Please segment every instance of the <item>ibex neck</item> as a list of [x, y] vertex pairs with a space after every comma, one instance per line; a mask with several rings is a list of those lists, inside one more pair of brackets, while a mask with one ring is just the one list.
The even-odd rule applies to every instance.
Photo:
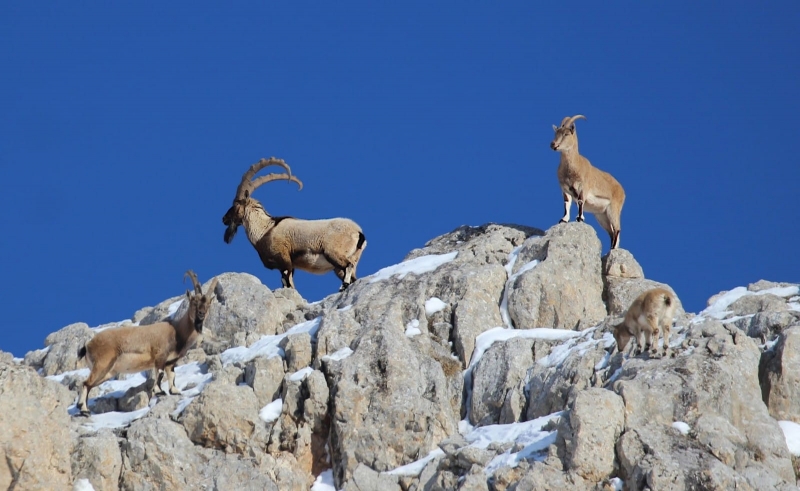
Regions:
[[243, 224], [246, 230], [249, 242], [255, 246], [273, 226], [273, 222], [272, 218], [265, 210], [257, 208], [251, 208], [246, 211]]
[[563, 151], [561, 153], [561, 162], [565, 165], [571, 167], [575, 167], [581, 165], [582, 161], [576, 145], [569, 150]]

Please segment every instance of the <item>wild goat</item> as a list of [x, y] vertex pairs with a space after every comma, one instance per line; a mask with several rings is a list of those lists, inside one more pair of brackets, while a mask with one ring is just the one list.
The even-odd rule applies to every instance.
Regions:
[[578, 209], [577, 222], [584, 222], [584, 208], [595, 216], [601, 226], [610, 236], [612, 249], [619, 247], [620, 225], [620, 216], [625, 197], [624, 190], [617, 180], [608, 173], [592, 166], [588, 159], [579, 154], [577, 133], [574, 122], [578, 119], [587, 119], [582, 115], [563, 118], [560, 128], [553, 125], [555, 136], [549, 147], [561, 153], [560, 162], [557, 172], [558, 179], [563, 193], [565, 212], [560, 222], [566, 224], [569, 220], [570, 208], [573, 198], [577, 201]]
[[658, 353], [658, 339], [659, 333], [663, 328], [663, 340], [664, 354], [668, 354], [670, 331], [676, 307], [676, 301], [671, 292], [663, 288], [655, 288], [646, 291], [639, 295], [632, 303], [626, 313], [623, 322], [614, 327], [613, 333], [619, 352], [623, 351], [632, 337], [636, 340], [637, 346], [635, 352], [636, 356], [641, 353], [643, 346], [645, 351], [651, 351], [651, 338], [654, 345], [653, 355]]
[[[240, 225], [244, 225], [249, 240], [257, 252], [264, 266], [269, 269], [279, 269], [283, 287], [295, 288], [293, 280], [294, 269], [298, 269], [317, 274], [323, 274], [333, 270], [342, 281], [341, 292], [356, 280], [356, 266], [366, 245], [365, 235], [354, 221], [344, 218], [317, 220], [306, 220], [289, 217], [273, 217], [267, 212], [259, 201], [251, 197], [253, 191], [265, 183], [277, 180], [293, 181], [302, 189], [303, 183], [291, 173], [291, 169], [283, 160], [273, 157], [256, 162], [245, 172], [237, 189], [233, 204], [223, 217], [222, 221], [227, 227], [224, 236], [224, 242], [231, 243]], [[258, 171], [270, 165], [281, 166], [288, 173], [278, 174], [273, 173], [251, 180]]]
[[174, 367], [178, 360], [201, 338], [203, 323], [214, 297], [214, 292], [218, 280], [215, 278], [204, 295], [194, 272], [190, 270], [183, 277], [190, 276], [194, 286], [194, 292], [187, 291], [188, 309], [180, 319], [165, 321], [143, 326], [127, 326], [110, 329], [99, 332], [78, 351], [79, 360], [85, 356], [91, 372], [83, 386], [78, 405], [81, 415], [88, 416], [87, 399], [90, 390], [116, 375], [124, 373], [135, 373], [150, 369], [163, 370], [159, 374], [155, 385], [158, 389], [157, 394], [164, 394], [161, 384], [164, 373], [166, 372], [170, 394], [180, 394], [174, 383]]

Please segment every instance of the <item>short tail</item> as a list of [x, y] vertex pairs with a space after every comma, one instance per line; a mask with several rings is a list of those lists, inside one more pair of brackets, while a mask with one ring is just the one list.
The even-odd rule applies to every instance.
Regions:
[[359, 231], [359, 238], [357, 244], [357, 249], [362, 249], [366, 242], [366, 240], [365, 236], [363, 232]]
[[672, 296], [668, 294], [665, 294], [664, 297], [664, 302], [665, 306], [671, 306], [672, 304]]
[[78, 351], [78, 358], [79, 360], [85, 357], [86, 353], [86, 348], [84, 344]]

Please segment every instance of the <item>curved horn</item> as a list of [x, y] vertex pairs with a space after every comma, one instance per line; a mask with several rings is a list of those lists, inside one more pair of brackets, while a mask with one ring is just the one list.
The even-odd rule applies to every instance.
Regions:
[[[581, 114], [566, 118], [565, 119], [566, 122], [568, 119], [567, 125], [571, 125], [572, 124], [578, 119], [584, 119], [585, 121], [586, 117]], [[562, 126], [564, 126], [564, 122], [562, 122]]]
[[568, 116], [563, 118], [561, 123], [560, 126], [561, 127], [565, 127], [568, 123], [570, 119]]
[[215, 294], [214, 293], [216, 287], [218, 283], [218, 277], [215, 277], [212, 282], [209, 286], [206, 292], [205, 297], [210, 297]]
[[202, 295], [202, 288], [198, 281], [196, 274], [191, 270], [189, 270], [185, 273], [184, 278], [184, 283], [187, 276], [189, 276], [192, 281], [194, 288], [196, 294]]
[[[279, 179], [273, 176], [280, 176], [284, 179], [297, 182], [302, 190], [302, 182], [292, 176], [290, 167], [286, 164], [284, 160], [273, 157], [269, 159], [262, 158], [259, 162], [252, 165], [243, 175], [240, 183], [237, 189], [236, 195], [236, 199], [241, 199], [246, 191], [253, 192], [259, 186], [269, 181]], [[271, 165], [276, 165], [285, 169], [289, 174], [273, 174], [251, 181], [252, 177], [258, 172], [264, 168]]]
[[286, 180], [298, 184], [300, 191], [303, 187], [303, 183], [296, 177], [289, 174], [284, 173], [282, 174], [269, 174], [269, 175], [260, 177], [252, 182], [252, 190], [254, 190], [265, 183], [277, 180]]

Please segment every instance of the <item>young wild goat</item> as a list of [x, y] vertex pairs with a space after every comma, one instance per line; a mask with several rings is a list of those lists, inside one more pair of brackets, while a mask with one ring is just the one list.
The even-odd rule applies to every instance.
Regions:
[[569, 221], [570, 208], [573, 198], [577, 201], [578, 209], [577, 222], [584, 221], [584, 208], [595, 216], [601, 226], [610, 236], [612, 249], [619, 247], [620, 225], [620, 216], [625, 197], [624, 189], [613, 176], [592, 166], [588, 159], [579, 154], [577, 133], [574, 122], [578, 119], [587, 119], [582, 115], [563, 118], [560, 128], [553, 125], [555, 137], [550, 145], [552, 149], [561, 153], [557, 174], [563, 195], [565, 211], [560, 223], [565, 223]]
[[[91, 389], [121, 373], [135, 373], [149, 369], [164, 370], [158, 374], [156, 385], [159, 394], [164, 394], [161, 384], [164, 372], [166, 372], [170, 394], [180, 394], [174, 383], [174, 367], [178, 360], [201, 338], [203, 323], [214, 297], [214, 292], [218, 280], [215, 278], [204, 295], [194, 272], [190, 270], [183, 277], [189, 276], [194, 286], [194, 292], [187, 291], [188, 310], [180, 319], [166, 321], [144, 326], [124, 326], [99, 332], [78, 351], [79, 359], [85, 356], [91, 372], [84, 384], [78, 403], [81, 415], [88, 416], [87, 398]], [[153, 395], [151, 390], [149, 396]]]
[[658, 339], [659, 333], [663, 328], [663, 340], [664, 354], [668, 354], [670, 331], [677, 303], [671, 292], [663, 288], [655, 288], [646, 291], [641, 294], [633, 301], [625, 315], [623, 322], [614, 327], [613, 334], [618, 350], [622, 352], [631, 338], [635, 339], [637, 344], [635, 355], [641, 354], [642, 350], [651, 351], [651, 339], [653, 344], [653, 354], [658, 354]]
[[[237, 189], [233, 204], [223, 217], [222, 221], [227, 227], [223, 238], [227, 244], [232, 241], [240, 225], [244, 225], [249, 240], [266, 268], [280, 270], [283, 287], [295, 288], [293, 280], [294, 269], [298, 269], [317, 274], [323, 274], [333, 270], [342, 281], [341, 292], [356, 280], [356, 267], [366, 244], [365, 236], [359, 226], [354, 221], [344, 218], [317, 220], [306, 220], [289, 217], [273, 217], [267, 212], [259, 201], [251, 197], [253, 190], [266, 183], [277, 180], [293, 181], [302, 189], [302, 182], [291, 173], [291, 168], [282, 160], [273, 157], [269, 159], [262, 159], [245, 172]], [[281, 174], [270, 174], [251, 180], [256, 173], [269, 165], [278, 165], [288, 172]]]

